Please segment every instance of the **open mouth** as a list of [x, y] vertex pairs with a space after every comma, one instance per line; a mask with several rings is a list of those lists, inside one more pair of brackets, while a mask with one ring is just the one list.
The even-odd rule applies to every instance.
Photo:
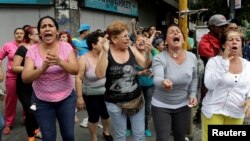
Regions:
[[50, 33], [45, 33], [45, 37], [49, 37], [53, 35]]
[[177, 37], [176, 37], [172, 40], [176, 41], [180, 41], [181, 40]]
[[178, 37], [174, 37], [173, 41], [176, 43], [178, 43], [180, 40], [180, 38]]
[[45, 39], [50, 39], [52, 36], [52, 34], [50, 33], [45, 33], [44, 35]]
[[232, 50], [237, 50], [237, 47], [232, 47]]
[[144, 46], [144, 43], [139, 43], [140, 48], [141, 47]]

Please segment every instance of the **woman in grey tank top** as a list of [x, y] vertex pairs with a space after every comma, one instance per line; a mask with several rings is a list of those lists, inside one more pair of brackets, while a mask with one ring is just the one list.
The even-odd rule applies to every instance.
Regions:
[[98, 126], [98, 122], [100, 117], [103, 125], [103, 136], [106, 141], [113, 141], [113, 139], [110, 133], [109, 127], [110, 125], [110, 120], [105, 103], [104, 102], [105, 83], [106, 79], [104, 78], [98, 78], [95, 73], [96, 65], [100, 57], [102, 49], [102, 45], [104, 34], [99, 30], [98, 30], [91, 33], [87, 36], [87, 44], [90, 50], [89, 52], [81, 56], [79, 60], [79, 72], [76, 78], [77, 105], [77, 108], [82, 111], [85, 105], [89, 117], [88, 120], [88, 127], [90, 134], [91, 141], [97, 141]]

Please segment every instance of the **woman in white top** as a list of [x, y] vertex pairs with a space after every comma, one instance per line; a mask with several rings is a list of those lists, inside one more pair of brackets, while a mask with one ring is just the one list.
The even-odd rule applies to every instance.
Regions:
[[203, 141], [208, 141], [208, 125], [217, 124], [221, 125], [236, 124], [243, 124], [244, 116], [250, 116], [250, 79], [250, 66], [249, 62], [241, 57], [242, 46], [244, 41], [242, 33], [238, 31], [229, 31], [222, 34], [220, 41], [223, 52], [219, 55], [211, 58], [206, 65], [204, 82], [206, 87], [207, 87], [208, 91], [203, 101], [202, 106], [202, 121]]

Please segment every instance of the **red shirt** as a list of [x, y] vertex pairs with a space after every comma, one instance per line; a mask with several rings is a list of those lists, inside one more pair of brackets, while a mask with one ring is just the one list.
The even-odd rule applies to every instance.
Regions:
[[209, 32], [208, 34], [203, 35], [200, 42], [199, 41], [199, 46], [198, 51], [200, 55], [200, 56], [209, 58], [212, 57], [216, 56], [219, 52], [220, 46], [220, 41], [216, 38]]

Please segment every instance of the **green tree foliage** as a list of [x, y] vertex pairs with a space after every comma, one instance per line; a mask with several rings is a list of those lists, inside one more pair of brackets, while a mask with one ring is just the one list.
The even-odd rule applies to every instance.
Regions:
[[242, 24], [243, 22], [243, 26], [242, 30], [244, 34], [246, 40], [250, 40], [250, 24], [247, 20], [243, 20]]

